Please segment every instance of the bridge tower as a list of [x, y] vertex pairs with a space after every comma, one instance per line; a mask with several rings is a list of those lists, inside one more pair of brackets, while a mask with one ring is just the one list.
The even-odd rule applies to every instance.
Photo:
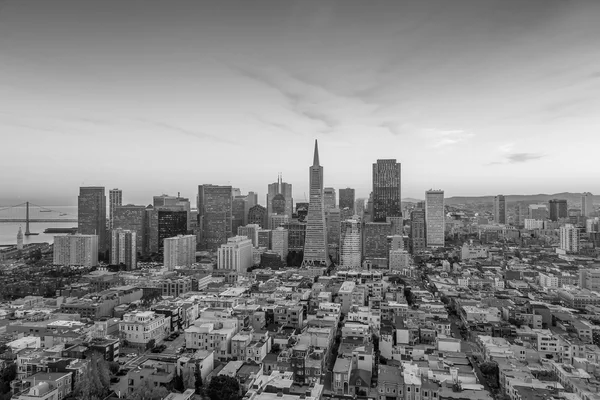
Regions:
[[26, 202], [26, 226], [25, 235], [27, 236], [31, 235], [29, 224], [29, 202]]

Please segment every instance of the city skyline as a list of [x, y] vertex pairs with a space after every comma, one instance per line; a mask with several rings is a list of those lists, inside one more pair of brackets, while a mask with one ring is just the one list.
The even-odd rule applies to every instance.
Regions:
[[[361, 2], [239, 2], [167, 1], [125, 2], [66, 1], [5, 1], [0, 11], [1, 85], [6, 94], [1, 101], [0, 130], [5, 141], [0, 169], [14, 172], [0, 177], [3, 204], [26, 198], [56, 205], [72, 205], [79, 186], [119, 187], [128, 193], [127, 202], [144, 204], [152, 194], [180, 192], [191, 199], [198, 184], [230, 185], [263, 195], [279, 171], [294, 187], [294, 201], [303, 201], [308, 188], [303, 167], [313, 139], [319, 139], [328, 162], [327, 187], [356, 189], [356, 197], [367, 197], [370, 190], [370, 165], [377, 159], [395, 158], [403, 165], [402, 194], [420, 199], [428, 187], [443, 187], [447, 196], [600, 191], [594, 184], [594, 157], [569, 157], [569, 168], [556, 168], [566, 156], [597, 142], [595, 133], [600, 125], [597, 67], [600, 56], [596, 42], [600, 29], [595, 20], [600, 3], [591, 1], [534, 0], [523, 2], [456, 0], [450, 7], [442, 0], [369, 4]], [[245, 163], [241, 175], [230, 160], [246, 160], [248, 148], [261, 143], [266, 157]], [[163, 162], [164, 154], [177, 154], [177, 162]], [[281, 143], [294, 151], [281, 151]]]

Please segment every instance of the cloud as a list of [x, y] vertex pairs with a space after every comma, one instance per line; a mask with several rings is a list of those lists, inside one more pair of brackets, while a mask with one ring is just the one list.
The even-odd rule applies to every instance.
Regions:
[[545, 154], [529, 153], [508, 153], [502, 161], [498, 161], [492, 162], [486, 165], [512, 164], [523, 163], [536, 160], [545, 157]]
[[207, 133], [194, 130], [190, 130], [164, 122], [149, 122], [155, 126], [163, 129], [167, 129], [173, 132], [176, 132], [183, 135], [188, 136], [194, 137], [198, 139], [206, 140], [223, 143], [232, 144], [237, 144], [236, 142], [220, 137]]
[[446, 147], [458, 144], [466, 141], [476, 136], [472, 133], [465, 132], [464, 130], [447, 130], [429, 129], [428, 132], [431, 137], [433, 137], [433, 147], [439, 148]]
[[396, 135], [403, 135], [409, 133], [414, 130], [414, 128], [411, 124], [400, 123], [392, 121], [386, 121], [382, 123], [379, 126], [388, 130], [391, 134]]
[[266, 119], [260, 116], [256, 115], [254, 117], [261, 123], [268, 126], [275, 128], [278, 130], [283, 131], [296, 135], [302, 135], [288, 126], [288, 125]]

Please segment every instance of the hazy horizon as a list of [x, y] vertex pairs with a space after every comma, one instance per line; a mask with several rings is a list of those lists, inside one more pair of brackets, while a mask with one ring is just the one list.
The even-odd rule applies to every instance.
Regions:
[[0, 162], [0, 203], [9, 205], [20, 199], [56, 205], [77, 204], [78, 186], [121, 187], [126, 203], [150, 204], [153, 195], [181, 193], [195, 204], [197, 184], [227, 184], [258, 193], [263, 204], [268, 184], [276, 181], [279, 172], [293, 187], [294, 201], [303, 201], [308, 191], [308, 171], [315, 137], [318, 141], [325, 187], [356, 188], [357, 197], [369, 197], [373, 162], [392, 157], [402, 163], [402, 197], [422, 198], [425, 189], [442, 188], [448, 197], [523, 193], [600, 192], [596, 151], [600, 126], [600, 30], [598, 1], [532, 0], [437, 0], [364, 2], [355, 0], [307, 2], [300, 1], [72, 0], [6, 0], [0, 6], [0, 128], [2, 155]]

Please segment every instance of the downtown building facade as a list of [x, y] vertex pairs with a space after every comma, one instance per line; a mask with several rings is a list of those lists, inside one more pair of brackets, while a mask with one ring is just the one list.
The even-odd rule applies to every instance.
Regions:
[[54, 265], [69, 266], [76, 266], [93, 267], [98, 265], [98, 243], [99, 239], [98, 235], [74, 234], [76, 235], [54, 236], [53, 255], [53, 261]]
[[178, 236], [166, 238], [164, 240], [164, 265], [168, 270], [172, 270], [176, 267], [189, 267], [196, 261], [195, 256], [197, 239], [195, 235], [178, 235]]
[[288, 230], [282, 227], [279, 227], [271, 231], [271, 250], [278, 254], [281, 260], [285, 262], [287, 258], [288, 254], [288, 234], [289, 234]]
[[421, 208], [416, 208], [411, 213], [410, 250], [411, 254], [415, 254], [423, 250], [427, 247], [426, 232], [426, 227], [425, 210]]
[[104, 254], [107, 248], [107, 235], [106, 202], [105, 187], [80, 187], [80, 192], [78, 198], [78, 233], [82, 235], [97, 235], [98, 252]]
[[566, 224], [560, 227], [559, 231], [560, 245], [560, 249], [569, 252], [575, 253], [579, 252], [580, 248], [580, 229], [571, 224]]
[[336, 208], [337, 204], [336, 193], [335, 188], [330, 187], [326, 187], [323, 191], [324, 205], [325, 210], [330, 210], [328, 209]]
[[128, 205], [115, 206], [113, 217], [113, 229], [121, 229], [136, 232], [136, 251], [144, 255], [148, 254], [147, 231], [147, 214], [145, 206], [128, 204]]
[[567, 200], [561, 199], [553, 199], [549, 201], [549, 217], [551, 221], [557, 221], [564, 218], [568, 218], [568, 207]]
[[292, 184], [283, 182], [281, 174], [278, 177], [277, 182], [268, 185], [267, 192], [267, 213], [270, 217], [271, 214], [286, 215], [291, 219], [293, 212], [293, 201]]
[[328, 267], [330, 263], [327, 246], [327, 236], [324, 205], [323, 190], [323, 168], [319, 162], [318, 144], [316, 140], [315, 141], [313, 164], [309, 169], [309, 184], [310, 190], [309, 205], [308, 209], [304, 251], [302, 265], [303, 267], [322, 266]]
[[237, 236], [245, 236], [251, 240], [252, 242], [253, 247], [258, 247], [258, 231], [262, 228], [257, 224], [249, 224], [245, 226], [238, 227], [237, 232]]
[[125, 265], [127, 270], [132, 270], [137, 268], [137, 235], [136, 231], [120, 229], [122, 228], [119, 228], [111, 230], [111, 249], [110, 263], [113, 265]]
[[199, 185], [197, 203], [199, 223], [201, 233], [200, 242], [200, 248], [214, 252], [232, 236], [232, 186]]
[[114, 229], [114, 214], [116, 207], [121, 206], [122, 204], [122, 190], [116, 188], [109, 191], [109, 229]]
[[581, 197], [581, 215], [584, 217], [589, 217], [594, 211], [593, 201], [593, 197], [592, 193], [588, 192], [584, 192]]
[[444, 247], [445, 243], [445, 224], [444, 191], [440, 190], [430, 190], [425, 192], [425, 198], [426, 246], [429, 247]]
[[494, 197], [494, 222], [498, 224], [507, 224], [507, 220], [508, 216], [506, 199], [504, 195], [498, 195]]
[[372, 197], [372, 222], [387, 222], [391, 218], [399, 218], [402, 216], [401, 207], [401, 164], [394, 159], [379, 159], [373, 166], [373, 173], [372, 182], [373, 186]]
[[339, 189], [339, 206], [340, 210], [348, 209], [348, 212], [350, 216], [354, 215], [355, 211], [355, 189], [351, 188], [346, 188], [344, 189]]
[[258, 204], [257, 204], [250, 208], [248, 212], [248, 216], [247, 220], [248, 224], [255, 224], [259, 225], [262, 229], [268, 229], [269, 225], [269, 220], [266, 208]]
[[341, 221], [340, 255], [340, 266], [346, 268], [360, 268], [362, 265], [362, 225], [360, 221], [352, 219], [350, 220]]
[[362, 249], [364, 261], [368, 264], [381, 269], [386, 269], [388, 266], [389, 251], [388, 238], [392, 232], [392, 224], [389, 222], [365, 222], [363, 228], [363, 245]]
[[246, 274], [248, 268], [252, 266], [253, 262], [252, 249], [253, 248], [251, 240], [244, 236], [236, 236], [228, 239], [227, 243], [223, 244], [218, 248], [217, 255], [217, 266], [219, 270], [231, 270], [243, 275]]

